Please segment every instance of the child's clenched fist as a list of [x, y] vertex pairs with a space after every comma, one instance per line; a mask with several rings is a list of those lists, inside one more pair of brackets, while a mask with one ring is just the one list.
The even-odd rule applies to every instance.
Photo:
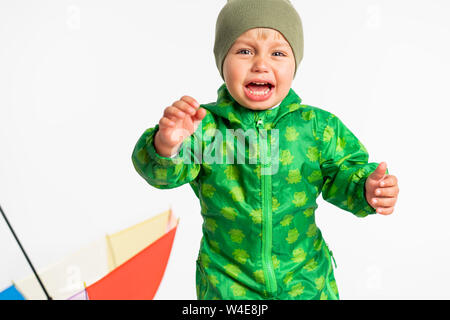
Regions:
[[206, 114], [206, 109], [200, 108], [200, 104], [193, 98], [189, 96], [183, 96], [180, 100], [176, 101], [170, 106], [165, 109], [163, 117], [159, 120], [159, 129], [156, 134], [154, 140], [155, 148], [158, 154], [164, 157], [168, 157], [172, 156], [186, 138], [193, 134], [197, 129], [199, 124]]
[[399, 191], [398, 182], [397, 178], [393, 175], [385, 174], [388, 165], [384, 162], [381, 162], [372, 174], [366, 179], [365, 186], [365, 194], [367, 202], [380, 214], [387, 215], [393, 213], [395, 204], [396, 203]]

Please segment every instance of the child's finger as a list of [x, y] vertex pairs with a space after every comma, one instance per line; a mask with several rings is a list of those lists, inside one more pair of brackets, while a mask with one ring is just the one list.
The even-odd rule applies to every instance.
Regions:
[[391, 187], [396, 185], [397, 183], [397, 178], [393, 175], [387, 175], [384, 179], [379, 182], [379, 186], [382, 187]]
[[372, 202], [376, 207], [381, 207], [385, 208], [392, 207], [395, 205], [397, 199], [395, 198], [374, 198], [373, 197]]
[[195, 115], [196, 111], [197, 111], [195, 108], [185, 101], [181, 100], [179, 100], [175, 102], [174, 101], [173, 106], [188, 114], [192, 116]]
[[160, 127], [164, 127], [165, 126], [169, 127], [173, 127], [175, 126], [175, 122], [171, 120], [166, 117], [164, 117], [160, 119], [159, 123]]
[[169, 117], [176, 117], [182, 119], [185, 117], [186, 113], [180, 110], [180, 109], [173, 106], [170, 106], [166, 108], [164, 112], [164, 116]]
[[204, 108], [200, 108], [198, 109], [197, 110], [197, 111], [195, 115], [196, 120], [202, 120], [206, 115], [206, 110]]
[[193, 107], [196, 109], [200, 107], [200, 104], [193, 98], [187, 95], [185, 95], [179, 100], [182, 100], [188, 103]]
[[388, 208], [378, 208], [377, 207], [376, 212], [383, 215], [388, 215], [393, 213], [394, 209], [394, 207], [390, 207]]
[[397, 196], [398, 192], [398, 187], [394, 186], [395, 187], [387, 187], [377, 188], [375, 191], [375, 195], [378, 197], [393, 197]]

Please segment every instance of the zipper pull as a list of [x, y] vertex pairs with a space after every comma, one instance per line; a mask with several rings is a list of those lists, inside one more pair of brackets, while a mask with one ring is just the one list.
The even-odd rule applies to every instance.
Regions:
[[335, 260], [332, 252], [330, 249], [330, 254], [333, 261], [336, 269], [337, 269], [336, 261]]
[[336, 269], [337, 269], [337, 265], [332, 252], [329, 248], [328, 244], [325, 242], [326, 249], [327, 249], [334, 263]]
[[263, 127], [263, 121], [260, 117], [257, 121], [256, 125], [258, 125], [256, 126], [260, 128]]

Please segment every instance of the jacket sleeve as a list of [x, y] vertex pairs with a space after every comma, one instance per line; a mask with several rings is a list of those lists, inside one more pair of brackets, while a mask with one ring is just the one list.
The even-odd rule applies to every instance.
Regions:
[[370, 214], [376, 213], [376, 210], [370, 206], [365, 197], [365, 182], [367, 178], [377, 167], [379, 163], [368, 163], [369, 156], [365, 147], [345, 125], [341, 121], [338, 117], [330, 113], [327, 120], [323, 124], [318, 136], [320, 145], [320, 163], [322, 174], [324, 181], [322, 192], [323, 199], [333, 204], [342, 209], [350, 212], [359, 217], [364, 217]]
[[147, 129], [138, 140], [132, 154], [132, 162], [134, 167], [141, 177], [142, 177], [151, 185], [160, 189], [171, 189], [192, 181], [198, 176], [200, 169], [200, 161], [192, 157], [195, 149], [199, 144], [195, 143], [198, 139], [195, 133], [185, 139], [179, 149], [178, 154], [171, 157], [165, 157], [158, 154], [154, 145], [154, 137], [159, 128], [159, 123], [153, 128]]

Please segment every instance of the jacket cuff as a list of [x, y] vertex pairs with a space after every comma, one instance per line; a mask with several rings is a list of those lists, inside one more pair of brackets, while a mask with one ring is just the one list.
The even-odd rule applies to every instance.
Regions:
[[182, 144], [180, 144], [180, 145], [175, 153], [174, 153], [172, 156], [168, 157], [172, 159], [178, 156], [182, 146]]
[[367, 202], [365, 195], [365, 183], [367, 179], [370, 175], [377, 167], [379, 163], [369, 163], [362, 167], [362, 172], [361, 179], [357, 183], [355, 204], [359, 204], [357, 208], [355, 208], [355, 215], [359, 217], [365, 217], [372, 214], [376, 214], [376, 210]]
[[[170, 157], [165, 157], [157, 153], [156, 149], [154, 145], [154, 138], [156, 133], [159, 129], [159, 124], [157, 124], [152, 130], [151, 134], [147, 138], [147, 147], [146, 147], [148, 154], [157, 164], [161, 166], [168, 167], [178, 164], [182, 161], [183, 154], [183, 150], [182, 145], [183, 147], [184, 142], [180, 145], [178, 150], [175, 154]], [[184, 141], [189, 140], [188, 138]]]

